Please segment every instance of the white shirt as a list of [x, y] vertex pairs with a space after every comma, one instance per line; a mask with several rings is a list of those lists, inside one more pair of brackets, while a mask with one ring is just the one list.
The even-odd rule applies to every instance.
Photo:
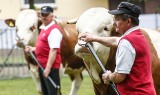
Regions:
[[[116, 54], [116, 65], [115, 72], [127, 74], [129, 74], [133, 65], [135, 58], [136, 54], [135, 49], [129, 41], [125, 39], [122, 39], [119, 43]], [[126, 35], [127, 35], [135, 30], [139, 29], [139, 27], [137, 26], [135, 27], [134, 27], [128, 30], [122, 37]]]
[[[48, 43], [50, 48], [60, 48], [60, 44], [62, 39], [62, 35], [60, 31], [56, 28], [55, 28], [53, 29], [52, 29], [48, 37]], [[51, 23], [46, 26], [42, 26], [41, 28], [45, 30], [45, 31], [54, 24], [56, 23], [53, 21]]]

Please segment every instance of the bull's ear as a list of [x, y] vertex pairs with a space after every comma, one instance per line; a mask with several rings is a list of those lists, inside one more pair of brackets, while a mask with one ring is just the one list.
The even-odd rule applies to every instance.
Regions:
[[15, 27], [15, 20], [13, 19], [6, 19], [5, 22], [9, 27]]

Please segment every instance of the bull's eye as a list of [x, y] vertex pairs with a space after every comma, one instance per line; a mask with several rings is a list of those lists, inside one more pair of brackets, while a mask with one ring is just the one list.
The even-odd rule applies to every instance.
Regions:
[[35, 30], [35, 26], [33, 26], [30, 28], [30, 31], [34, 32], [32, 31]]
[[106, 27], [103, 29], [106, 31], [108, 31], [108, 28]]

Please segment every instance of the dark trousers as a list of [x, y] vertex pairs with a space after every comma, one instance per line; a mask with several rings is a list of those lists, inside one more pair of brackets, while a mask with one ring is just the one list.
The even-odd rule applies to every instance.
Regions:
[[[42, 94], [45, 95], [57, 95], [58, 91], [58, 89], [53, 86], [49, 80], [49, 79], [44, 77], [43, 75], [43, 71], [39, 68], [39, 73], [41, 85], [42, 90]], [[51, 71], [49, 75], [54, 82], [55, 84], [60, 86], [60, 80], [59, 73], [59, 69], [51, 69]]]

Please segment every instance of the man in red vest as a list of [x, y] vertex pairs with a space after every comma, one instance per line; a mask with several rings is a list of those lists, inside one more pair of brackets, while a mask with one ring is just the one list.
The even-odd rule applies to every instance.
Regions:
[[156, 95], [152, 77], [151, 64], [151, 54], [150, 50], [149, 45], [146, 39], [142, 34], [139, 28], [139, 21], [138, 17], [141, 12], [141, 8], [138, 6], [131, 3], [125, 2], [121, 2], [118, 6], [116, 10], [112, 10], [108, 12], [113, 15], [114, 15], [114, 24], [116, 31], [124, 35], [120, 38], [116, 37], [100, 37], [89, 34], [88, 33], [80, 34], [79, 39], [80, 39], [87, 42], [98, 42], [110, 47], [113, 46], [118, 46], [116, 54], [116, 65], [114, 73], [108, 70], [107, 72], [102, 75], [102, 80], [103, 78], [104, 83], [108, 84], [111, 80], [112, 81], [117, 85], [118, 92], [119, 90], [120, 95]]
[[45, 6], [41, 8], [41, 14], [40, 16], [42, 21], [44, 25], [44, 27], [42, 27], [42, 29], [39, 35], [36, 43], [36, 47], [27, 46], [26, 49], [27, 53], [29, 51], [35, 51], [35, 52], [37, 59], [41, 65], [44, 69], [44, 71], [42, 71], [39, 67], [39, 72], [41, 84], [42, 91], [43, 95], [57, 95], [57, 89], [52, 85], [47, 77], [50, 76], [53, 81], [54, 81], [56, 85], [60, 85], [60, 81], [59, 70], [61, 62], [61, 58], [60, 53], [61, 47], [62, 35], [60, 29], [60, 27], [54, 22], [53, 17], [54, 17], [53, 12], [53, 8], [49, 6]]

